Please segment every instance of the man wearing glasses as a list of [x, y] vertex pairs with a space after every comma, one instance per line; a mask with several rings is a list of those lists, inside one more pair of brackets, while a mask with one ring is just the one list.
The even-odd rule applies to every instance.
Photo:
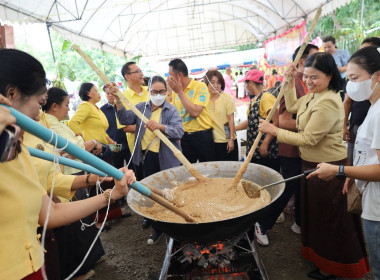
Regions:
[[169, 62], [169, 77], [167, 81], [169, 86], [173, 91], [172, 98], [172, 103], [177, 109], [181, 118], [185, 133], [181, 140], [181, 145], [184, 156], [192, 163], [201, 162], [213, 161], [215, 152], [212, 128], [212, 121], [207, 108], [210, 96], [207, 86], [203, 83], [189, 78], [186, 64], [180, 59], [175, 59]]
[[[145, 86], [144, 77], [143, 73], [139, 67], [134, 61], [128, 62], [122, 67], [121, 72], [122, 75], [128, 84], [127, 88], [123, 93], [124, 97], [128, 99], [133, 105], [135, 105], [141, 102], [145, 102], [149, 100], [149, 96], [147, 87]], [[127, 134], [127, 138], [129, 149], [132, 155], [135, 139], [136, 125], [129, 125], [123, 128]], [[134, 166], [135, 173], [138, 180], [142, 180], [142, 171], [141, 166]], [[133, 165], [130, 165], [130, 168], [133, 168]]]

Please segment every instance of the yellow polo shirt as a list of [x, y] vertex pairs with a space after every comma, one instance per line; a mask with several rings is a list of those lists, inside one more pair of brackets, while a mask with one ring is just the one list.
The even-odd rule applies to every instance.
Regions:
[[106, 131], [109, 125], [106, 117], [102, 111], [95, 105], [94, 105], [86, 101], [81, 103], [78, 107], [76, 112], [72, 118], [69, 122], [69, 126], [72, 131], [77, 135], [82, 134], [85, 141], [93, 140], [94, 139], [103, 144], [108, 144], [107, 135]]
[[[271, 110], [276, 100], [276, 99], [271, 93], [267, 92], [264, 92], [262, 96], [260, 101], [259, 108], [259, 114], [261, 118], [266, 119], [267, 117], [267, 112]], [[254, 98], [253, 98], [247, 110], [247, 117], [249, 114], [250, 109], [254, 103], [255, 102], [256, 102], [257, 97], [256, 97]]]
[[0, 163], [0, 172], [1, 176], [0, 185], [0, 273], [0, 279], [15, 280], [21, 279], [34, 272], [40, 269], [42, 265], [41, 256], [41, 247], [37, 237], [37, 230], [39, 214], [42, 202], [42, 198], [46, 193], [39, 181], [36, 169], [26, 146], [22, 144], [22, 152], [18, 154], [17, 158], [11, 161]]
[[230, 140], [226, 138], [226, 134], [224, 128], [224, 124], [229, 122], [227, 116], [234, 113], [236, 110], [235, 104], [232, 98], [229, 94], [223, 92], [213, 103], [210, 99], [208, 106], [208, 110], [213, 122], [213, 132], [214, 142], [219, 143], [226, 143]]
[[[157, 136], [153, 132], [148, 129], [146, 129], [143, 137], [141, 143], [142, 150], [146, 150], [147, 148], [150, 144]], [[158, 123], [159, 123], [162, 111], [162, 108], [159, 108], [152, 112], [152, 114], [150, 120], [152, 120]], [[158, 138], [149, 149], [151, 151], [157, 153], [159, 152], [160, 144], [160, 142]]]
[[[123, 93], [124, 97], [128, 99], [128, 101], [134, 105], [137, 105], [138, 103], [145, 102], [150, 99], [148, 91], [148, 87], [144, 86], [142, 86], [142, 90], [141, 94], [137, 93], [128, 87], [127, 88]], [[134, 145], [135, 137], [135, 133], [126, 133], [129, 148], [131, 153], [132, 153]], [[127, 105], [123, 103], [124, 107], [128, 110], [129, 109]], [[138, 129], [137, 127], [136, 130]]]
[[212, 121], [207, 108], [209, 101], [210, 95], [207, 86], [202, 82], [196, 81], [192, 79], [184, 91], [185, 96], [194, 104], [204, 107], [200, 115], [195, 118], [190, 116], [183, 105], [178, 95], [173, 90], [172, 97], [172, 103], [177, 109], [180, 115], [185, 132], [195, 132], [210, 129], [212, 126]]

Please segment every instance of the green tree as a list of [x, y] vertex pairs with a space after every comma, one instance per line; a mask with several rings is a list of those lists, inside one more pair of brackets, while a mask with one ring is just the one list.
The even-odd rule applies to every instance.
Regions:
[[[364, 38], [374, 36], [380, 36], [380, 0], [364, 0], [363, 18], [363, 22], [361, 22], [361, 10], [362, 0], [354, 0], [344, 6], [339, 8], [330, 14], [320, 18], [311, 38], [322, 37], [330, 35], [336, 36], [338, 48], [347, 49], [351, 53], [357, 50]], [[310, 28], [311, 22], [308, 22], [306, 27]]]
[[[71, 49], [71, 42], [66, 40], [53, 30], [51, 30], [52, 43], [56, 59], [55, 64], [52, 55], [50, 51], [46, 51], [36, 48], [31, 48], [23, 35], [24, 34], [15, 34], [16, 47], [27, 52], [37, 58], [43, 65], [47, 74], [54, 74], [54, 85], [64, 88], [63, 79], [76, 80], [83, 82], [95, 81], [100, 88], [103, 84], [97, 75], [75, 51]], [[124, 58], [96, 49], [81, 46], [82, 50], [87, 53], [98, 67], [108, 76], [111, 81], [124, 81], [120, 74], [116, 74], [125, 62]]]

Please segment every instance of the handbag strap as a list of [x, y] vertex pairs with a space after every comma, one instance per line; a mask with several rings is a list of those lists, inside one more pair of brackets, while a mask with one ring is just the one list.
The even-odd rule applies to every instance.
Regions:
[[364, 186], [363, 188], [363, 192], [362, 192], [363, 194], [370, 181], [367, 181]]
[[142, 161], [144, 161], [147, 154], [150, 148], [159, 138], [157, 137], [155, 137], [151, 143], [150, 143], [146, 149], [144, 154], [142, 158]]

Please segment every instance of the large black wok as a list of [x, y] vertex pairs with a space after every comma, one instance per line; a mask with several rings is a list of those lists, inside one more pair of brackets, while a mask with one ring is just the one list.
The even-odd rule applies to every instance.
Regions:
[[[276, 199], [281, 195], [284, 190], [285, 184], [283, 183], [278, 185], [270, 187], [267, 189], [270, 194], [272, 199], [270, 204], [254, 212], [221, 221], [204, 223], [175, 223], [156, 220], [152, 222], [156, 228], [174, 239], [184, 242], [197, 242], [201, 243], [218, 241], [222, 241], [236, 236], [252, 227], [259, 218], [265, 217]], [[142, 180], [141, 183], [147, 186], [153, 186], [161, 189], [174, 187], [173, 182], [178, 182], [185, 181], [192, 176], [185, 167], [181, 166], [156, 173]], [[194, 164], [194, 167], [203, 175], [210, 177], [234, 178], [242, 163], [243, 162], [209, 162]], [[279, 173], [265, 166], [250, 163], [242, 179], [250, 180], [260, 185], [264, 185], [284, 179]], [[131, 209], [140, 215], [154, 220], [154, 217], [143, 215], [138, 209], [137, 205], [149, 207], [153, 205], [153, 202], [136, 191], [131, 188], [127, 198], [128, 203]], [[164, 176], [164, 171], [167, 176]]]

